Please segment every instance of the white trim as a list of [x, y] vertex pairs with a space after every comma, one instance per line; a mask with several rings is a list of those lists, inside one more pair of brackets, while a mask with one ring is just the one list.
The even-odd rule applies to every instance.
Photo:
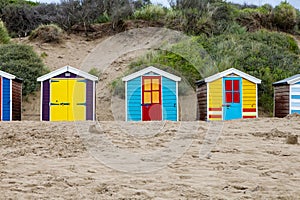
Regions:
[[300, 81], [300, 77], [297, 77], [297, 78], [287, 81], [288, 84], [294, 84]]
[[178, 92], [179, 94], [178, 89], [178, 83], [176, 80], [176, 105], [177, 117], [177, 121], [179, 121], [179, 97]]
[[42, 120], [43, 112], [43, 82], [41, 82], [41, 86], [40, 101], [40, 121], [44, 121]]
[[206, 121], [209, 121], [209, 84], [211, 83], [206, 83], [207, 87], [207, 98], [206, 96], [207, 100], [207, 109], [206, 107], [207, 111], [207, 117]]
[[96, 83], [97, 82], [93, 81], [93, 115], [92, 120], [95, 121], [96, 115]]
[[300, 85], [298, 84], [292, 84], [294, 89], [295, 87], [296, 89], [300, 88]]
[[77, 75], [90, 80], [94, 81], [98, 81], [98, 77], [92, 75], [88, 73], [72, 67], [70, 66], [65, 66], [61, 68], [44, 75], [38, 78], [37, 77], [37, 81], [44, 81], [51, 78], [59, 75], [65, 72], [70, 72]]
[[[292, 96], [293, 95], [300, 95], [300, 92], [293, 92]], [[292, 86], [291, 84], [290, 86]], [[291, 88], [292, 90], [292, 87]], [[291, 91], [291, 90], [290, 89], [290, 91]]]
[[261, 80], [254, 77], [241, 71], [234, 68], [230, 68], [230, 69], [224, 71], [211, 76], [204, 79], [205, 82], [211, 82], [221, 78], [230, 74], [235, 74], [242, 77], [243, 78], [244, 78], [254, 83], [259, 84], [261, 83]]
[[294, 103], [300, 103], [300, 99], [291, 99], [291, 102]]
[[222, 115], [222, 111], [209, 111], [209, 114], [212, 115]]
[[300, 110], [300, 107], [291, 107], [291, 111], [294, 110]]
[[3, 77], [7, 78], [8, 79], [14, 79], [17, 77], [9, 73], [5, 72], [1, 70], [0, 71], [0, 76]]
[[128, 115], [127, 117], [128, 113], [127, 102], [127, 97], [128, 99], [127, 94], [128, 88], [126, 87], [128, 87], [127, 83], [129, 82], [125, 82], [125, 120], [127, 123], [128, 119]]
[[10, 121], [12, 121], [12, 91], [13, 93], [12, 88], [12, 78], [10, 81]]
[[164, 71], [159, 69], [152, 66], [151, 66], [149, 67], [148, 67], [137, 72], [131, 74], [127, 76], [122, 78], [122, 81], [128, 81], [148, 73], [151, 72], [153, 72], [170, 79], [174, 81], [181, 81], [181, 78], [179, 77]]
[[291, 86], [293, 85], [289, 85], [289, 105], [288, 103], [289, 109], [289, 114], [291, 114], [291, 109], [292, 111], [291, 106], [291, 95], [292, 97], [291, 90]]
[[[258, 87], [256, 83], [256, 118], [258, 118]], [[274, 97], [275, 99], [275, 94]]]

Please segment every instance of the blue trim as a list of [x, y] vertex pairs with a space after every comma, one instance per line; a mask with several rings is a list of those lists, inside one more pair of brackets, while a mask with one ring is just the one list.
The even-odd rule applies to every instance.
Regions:
[[[242, 78], [240, 77], [224, 77], [223, 80], [223, 104], [227, 104], [230, 106], [226, 107], [227, 106], [223, 107], [223, 119], [226, 120], [238, 119], [242, 118]], [[225, 81], [227, 80], [239, 80], [240, 99], [240, 102], [238, 103], [227, 103], [225, 102], [226, 98], [225, 91]]]
[[291, 95], [291, 99], [300, 99], [300, 95]]
[[11, 80], [4, 77], [2, 77], [2, 120], [5, 121], [9, 121], [11, 120], [10, 117], [11, 110], [10, 109], [11, 100], [10, 97], [10, 84]]
[[163, 120], [177, 121], [177, 106], [176, 87], [176, 82], [172, 80], [165, 77], [162, 77], [162, 102], [163, 116]]
[[291, 110], [291, 114], [296, 113], [300, 114], [300, 110]]

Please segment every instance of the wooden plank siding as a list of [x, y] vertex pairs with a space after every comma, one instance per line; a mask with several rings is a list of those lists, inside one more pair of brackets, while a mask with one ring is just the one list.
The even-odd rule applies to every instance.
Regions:
[[290, 97], [289, 90], [289, 85], [282, 85], [280, 86], [275, 86], [274, 89], [274, 116], [277, 117], [284, 117], [289, 114], [289, 101]]
[[198, 106], [197, 113], [197, 120], [207, 120], [207, 85], [206, 83], [197, 87], [196, 91], [197, 95], [197, 108]]
[[21, 109], [22, 95], [22, 83], [18, 81], [14, 80], [12, 80], [12, 120], [16, 120], [20, 121], [21, 119], [21, 113], [22, 107]]
[[242, 81], [242, 93], [243, 107], [242, 114], [243, 118], [256, 118], [257, 114], [257, 104], [256, 106], [257, 98], [256, 84], [247, 80], [243, 78]]
[[212, 121], [213, 120], [222, 120], [222, 116], [223, 116], [222, 112], [223, 96], [223, 79], [221, 78], [219, 79], [209, 83], [208, 82], [209, 94], [208, 100], [209, 102], [208, 120]]

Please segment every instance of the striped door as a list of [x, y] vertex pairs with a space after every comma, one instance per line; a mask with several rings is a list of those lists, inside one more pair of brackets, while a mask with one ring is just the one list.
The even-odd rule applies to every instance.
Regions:
[[0, 121], [2, 121], [2, 77], [0, 77]]
[[293, 113], [299, 113], [300, 115], [300, 82], [297, 83], [290, 86], [291, 91], [290, 92], [290, 111], [291, 115]]
[[86, 92], [86, 82], [81, 79], [51, 79], [50, 94], [51, 92], [50, 103], [50, 121], [70, 121], [85, 120], [86, 104], [85, 100]]
[[162, 120], [162, 115], [161, 88], [161, 77], [159, 76], [143, 76], [142, 79], [142, 120], [145, 121], [158, 120]]
[[241, 81], [242, 81], [240, 77], [227, 77], [229, 78], [224, 78], [224, 82], [223, 111], [224, 120], [227, 120], [238, 119], [242, 118], [242, 113], [241, 90]]

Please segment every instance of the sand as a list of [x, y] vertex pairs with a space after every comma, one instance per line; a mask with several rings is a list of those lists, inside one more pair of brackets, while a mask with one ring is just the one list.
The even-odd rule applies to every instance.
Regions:
[[[247, 120], [238, 120], [215, 124], [203, 122], [140, 122], [133, 123], [115, 122], [56, 123], [52, 122], [2, 122], [0, 134], [0, 199], [47, 199], [51, 198], [60, 199], [297, 199], [300, 195], [299, 187], [300, 181], [300, 149], [299, 144], [294, 145], [286, 144], [286, 136], [291, 134], [300, 136], [299, 118], [293, 117], [284, 119], [270, 118]], [[211, 145], [212, 151], [204, 156], [198, 154], [207, 144]], [[218, 126], [220, 131], [214, 132], [209, 130]], [[218, 137], [207, 137], [207, 132]], [[89, 126], [94, 124], [89, 132]]]
[[[183, 122], [124, 122], [124, 100], [112, 95], [111, 82], [124, 74], [130, 62], [146, 52], [152, 45], [156, 45], [163, 38], [159, 31], [154, 31], [150, 28], [136, 31], [130, 38], [125, 34], [89, 41], [82, 37], [74, 35], [67, 36], [62, 44], [41, 44], [37, 42], [29, 42], [27, 38], [17, 39], [17, 42], [30, 44], [39, 55], [48, 54], [43, 59], [47, 66], [52, 70], [68, 65], [87, 71], [96, 66], [101, 72], [97, 89], [97, 122], [39, 122], [39, 91], [23, 100], [23, 122], [0, 122], [0, 199], [196, 199], [299, 199], [300, 171], [300, 151], [299, 144], [287, 144], [287, 137], [291, 135], [300, 136], [299, 116], [290, 116], [284, 119], [272, 118], [265, 118], [246, 120], [237, 120], [220, 123], [211, 123], [195, 121], [195, 93], [180, 97], [180, 118]], [[104, 48], [106, 53], [100, 53]]]

